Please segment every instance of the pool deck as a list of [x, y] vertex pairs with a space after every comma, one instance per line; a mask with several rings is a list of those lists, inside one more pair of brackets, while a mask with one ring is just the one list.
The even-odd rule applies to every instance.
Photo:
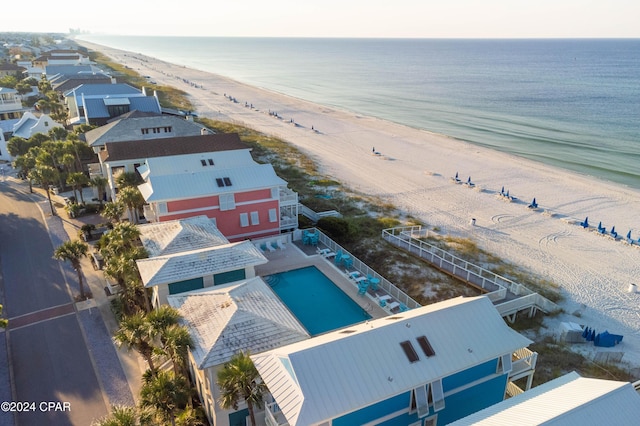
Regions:
[[[322, 272], [336, 285], [352, 299], [374, 319], [386, 317], [390, 314], [379, 306], [375, 298], [371, 291], [364, 295], [359, 295], [357, 286], [354, 281], [348, 278], [343, 270], [338, 269], [331, 259], [327, 259], [316, 253], [316, 247], [299, 245], [295, 243], [289, 243], [284, 250], [267, 251], [262, 253], [270, 261], [263, 265], [256, 266], [255, 270], [257, 276], [265, 276], [310, 266], [314, 266]], [[381, 296], [385, 294], [383, 290], [378, 290], [377, 293]]]

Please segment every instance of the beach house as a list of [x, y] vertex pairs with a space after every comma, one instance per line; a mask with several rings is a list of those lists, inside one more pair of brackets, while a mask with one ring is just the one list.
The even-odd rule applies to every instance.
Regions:
[[546, 425], [563, 426], [586, 425], [628, 425], [637, 424], [640, 417], [640, 396], [631, 383], [582, 377], [573, 372], [543, 384], [523, 393], [454, 422], [451, 426], [484, 425], [510, 425], [517, 424], [523, 426]]
[[19, 122], [23, 115], [28, 110], [22, 106], [17, 90], [10, 88], [0, 87], [0, 160], [9, 161], [13, 160], [12, 156], [8, 153], [6, 142], [12, 137], [15, 125]]
[[[266, 425], [302, 425], [437, 425], [446, 424], [502, 401], [513, 381], [525, 375], [532, 378], [535, 368], [535, 355], [526, 349], [531, 341], [508, 327], [487, 297], [457, 298], [358, 324], [259, 354], [251, 356], [272, 397], [266, 409]], [[529, 352], [528, 360], [520, 358], [523, 351]]]
[[167, 303], [167, 296], [215, 286], [231, 282], [255, 277], [255, 266], [268, 262], [262, 253], [249, 241], [230, 243], [216, 227], [212, 220], [204, 216], [196, 216], [179, 220], [139, 225], [141, 242], [150, 257], [136, 261], [144, 287], [152, 289], [152, 303], [156, 307]]
[[24, 139], [28, 139], [37, 133], [48, 134], [49, 131], [54, 128], [64, 128], [64, 126], [54, 120], [48, 114], [42, 114], [36, 115], [28, 111], [27, 111], [13, 127], [13, 136], [20, 137]]
[[226, 410], [221, 408], [219, 404], [220, 391], [216, 383], [218, 370], [238, 352], [245, 351], [256, 354], [310, 338], [308, 334], [293, 315], [260, 277], [255, 277], [225, 285], [169, 296], [168, 303], [179, 311], [183, 322], [190, 332], [193, 342], [188, 354], [189, 368], [205, 412], [211, 423], [217, 426], [245, 425], [248, 411], [244, 402], [239, 405], [238, 410]]
[[111, 119], [135, 110], [160, 113], [161, 109], [157, 95], [147, 96], [145, 88], [141, 91], [127, 84], [83, 84], [63, 93], [64, 101], [69, 111], [68, 125], [90, 124], [100, 126], [105, 124]]
[[298, 224], [298, 194], [287, 188], [287, 182], [276, 175], [272, 165], [256, 163], [251, 156], [250, 147], [241, 142], [237, 134], [206, 134], [204, 135], [106, 143], [104, 151], [100, 152], [102, 162], [105, 166], [112, 199], [117, 197], [116, 178], [120, 173], [138, 171], [145, 182], [139, 188], [145, 200], [144, 215], [147, 221], [159, 222], [201, 215], [205, 215], [213, 220], [220, 231], [231, 241], [275, 235], [287, 230], [296, 229]]

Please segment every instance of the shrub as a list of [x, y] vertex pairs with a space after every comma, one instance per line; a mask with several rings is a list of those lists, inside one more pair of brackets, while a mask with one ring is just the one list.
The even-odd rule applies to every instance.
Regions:
[[332, 239], [338, 242], [348, 240], [349, 236], [349, 223], [345, 220], [341, 218], [335, 217], [327, 217], [319, 219], [317, 223], [317, 227], [325, 233]]

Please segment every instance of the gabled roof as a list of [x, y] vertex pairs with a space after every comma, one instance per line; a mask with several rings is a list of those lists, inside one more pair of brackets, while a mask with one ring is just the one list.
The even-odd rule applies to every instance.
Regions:
[[162, 115], [157, 113], [134, 110], [110, 120], [104, 125], [85, 133], [85, 139], [89, 146], [102, 146], [109, 142], [119, 142], [139, 140], [143, 137], [142, 129], [147, 129], [159, 127], [171, 127], [171, 133], [149, 134], [145, 140], [172, 137], [196, 136], [201, 135], [205, 127], [197, 123], [174, 116]]
[[630, 383], [580, 377], [577, 373], [572, 372], [513, 397], [452, 423], [457, 426], [468, 425], [485, 425], [489, 426], [516, 425], [523, 426], [532, 425], [566, 426], [583, 425], [627, 425], [638, 424], [640, 417], [640, 397]]
[[[250, 163], [243, 165], [239, 165], [234, 168], [201, 167], [198, 159], [197, 161], [202, 170], [196, 172], [193, 168], [172, 174], [163, 174], [155, 177], [153, 165], [149, 167], [150, 172], [145, 174], [146, 182], [138, 186], [146, 202], [153, 202], [205, 197], [225, 193], [232, 193], [286, 186], [287, 182], [277, 175], [271, 164]], [[220, 186], [219, 181], [226, 178], [231, 185]], [[180, 158], [175, 158], [176, 163], [180, 163]]]
[[59, 74], [72, 76], [85, 72], [102, 72], [100, 69], [92, 65], [46, 65], [45, 68], [45, 74], [48, 76], [54, 76]]
[[217, 286], [190, 292], [168, 296], [168, 303], [179, 311], [191, 335], [194, 344], [191, 350], [198, 367], [202, 369], [222, 364], [230, 360], [233, 355], [242, 350], [256, 354], [268, 350], [309, 338], [308, 334], [290, 312], [260, 278], [256, 277], [251, 279], [222, 286]]
[[158, 222], [139, 225], [140, 234], [140, 239], [150, 258], [151, 257], [169, 255], [193, 250], [218, 246], [230, 243], [207, 216], [202, 215], [182, 219], [163, 222]]
[[172, 156], [197, 153], [244, 149], [250, 149], [247, 145], [240, 141], [239, 135], [233, 133], [228, 134], [213, 134], [165, 138], [161, 139], [124, 141], [115, 143], [105, 142], [106, 152], [103, 162], [138, 159], [145, 159], [157, 157]]
[[144, 286], [151, 287], [163, 284], [168, 284], [246, 268], [267, 263], [266, 257], [249, 241], [233, 243], [172, 254], [137, 260], [136, 261]]
[[[388, 317], [359, 324], [261, 354], [252, 356], [253, 361], [290, 426], [317, 424], [411, 390], [415, 388], [513, 352], [529, 345], [531, 341], [508, 327], [488, 298], [482, 296], [471, 298], [458, 298], [418, 308]], [[410, 341], [420, 359], [410, 363], [400, 343]], [[425, 335], [436, 355], [426, 356], [416, 340]]]
[[49, 80], [54, 91], [63, 92], [70, 90], [83, 84], [106, 84], [111, 81], [111, 77], [108, 75], [100, 73], [94, 74], [81, 74], [73, 77], [65, 75], [62, 75], [54, 81]]
[[26, 69], [26, 68], [19, 66], [16, 65], [10, 62], [0, 62], [0, 70], [3, 71], [17, 71], [15, 72], [27, 70]]

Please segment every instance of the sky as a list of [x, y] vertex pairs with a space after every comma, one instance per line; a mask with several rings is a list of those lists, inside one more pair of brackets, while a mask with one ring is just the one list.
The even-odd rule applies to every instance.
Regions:
[[339, 37], [474, 38], [606, 38], [640, 38], [640, 1], [636, 0], [413, 0], [191, 0], [184, 1], [166, 0], [145, 1], [139, 0], [111, 0], [107, 2], [82, 2], [67, 0], [31, 0], [27, 6], [15, 1], [3, 1], [0, 32], [68, 32], [71, 27], [94, 33], [138, 35], [260, 37]]

